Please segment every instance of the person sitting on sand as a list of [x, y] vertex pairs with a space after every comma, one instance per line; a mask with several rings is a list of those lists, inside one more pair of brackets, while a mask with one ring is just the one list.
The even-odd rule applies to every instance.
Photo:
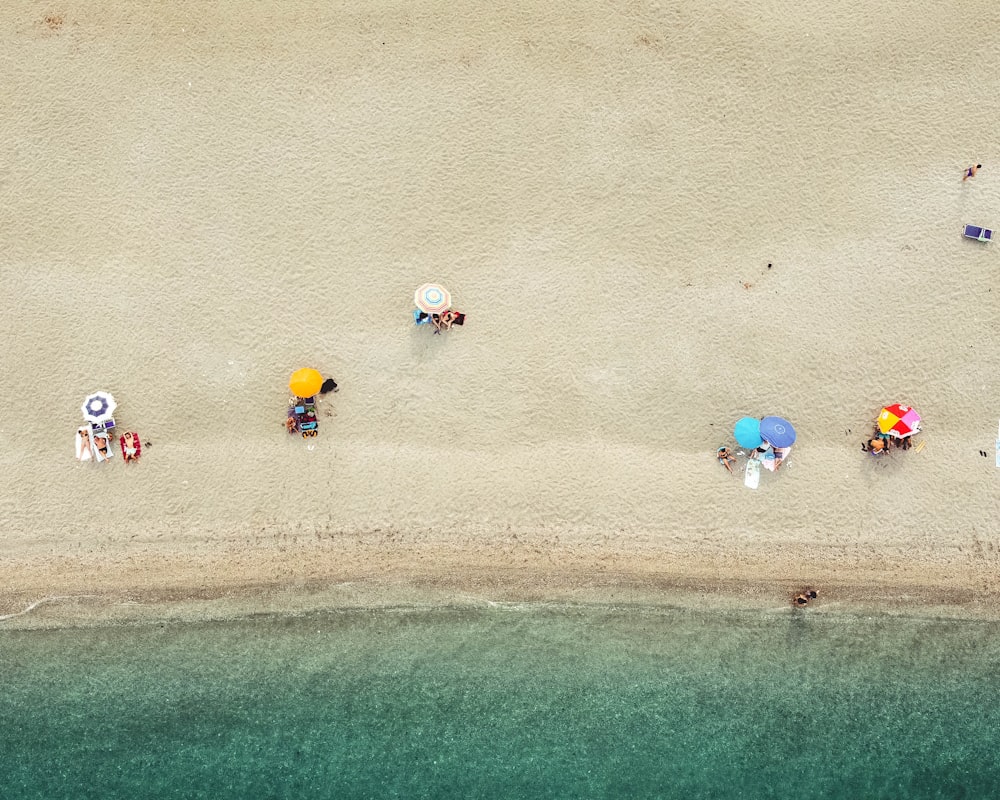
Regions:
[[449, 329], [457, 318], [458, 314], [449, 308], [441, 314], [441, 325], [445, 330]]
[[778, 448], [773, 448], [774, 458], [774, 471], [777, 472], [785, 459], [788, 455], [792, 447]]
[[755, 458], [759, 460], [763, 459], [768, 450], [772, 447], [766, 440], [762, 440], [761, 444], [756, 449], [749, 451], [749, 458], [753, 459]]
[[797, 606], [804, 606], [808, 604], [809, 600], [817, 598], [818, 592], [813, 589], [806, 589], [794, 596], [793, 603]]
[[732, 465], [736, 463], [736, 459], [735, 459], [728, 447], [720, 447], [717, 451], [717, 458], [720, 464], [721, 464], [731, 473], [733, 473], [733, 469]]
[[287, 430], [291, 435], [297, 432], [298, 423], [293, 411], [290, 411], [288, 415], [284, 424]]
[[440, 334], [442, 329], [442, 320], [440, 315], [436, 314], [432, 314], [430, 320], [435, 329], [434, 332], [436, 334]]
[[887, 451], [887, 441], [879, 436], [875, 435], [866, 443], [862, 443], [861, 447], [862, 451], [866, 452], [874, 456], [879, 456], [883, 454]]

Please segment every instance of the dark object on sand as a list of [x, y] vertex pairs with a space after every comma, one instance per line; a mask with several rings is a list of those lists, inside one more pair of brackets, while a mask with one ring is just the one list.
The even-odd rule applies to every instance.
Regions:
[[338, 392], [338, 386], [335, 380], [331, 378], [326, 378], [323, 383], [320, 390], [320, 394], [325, 394], [331, 392]]
[[465, 324], [464, 323], [466, 316], [464, 313], [457, 313], [456, 311], [456, 315], [453, 320], [452, 324], [461, 326]]

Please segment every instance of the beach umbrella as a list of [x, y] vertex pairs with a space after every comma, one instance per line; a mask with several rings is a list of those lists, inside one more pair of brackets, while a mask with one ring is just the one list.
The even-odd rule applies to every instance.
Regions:
[[289, 382], [289, 388], [296, 397], [305, 398], [309, 398], [315, 396], [320, 390], [323, 384], [323, 378], [320, 372], [314, 369], [308, 368], [302, 368], [292, 373]]
[[428, 314], [439, 314], [451, 307], [451, 297], [449, 292], [442, 287], [434, 284], [424, 284], [415, 291], [414, 301], [418, 309]]
[[885, 407], [881, 411], [878, 418], [878, 427], [882, 434], [898, 438], [905, 438], [919, 432], [919, 423], [921, 418], [915, 410], [907, 406], [896, 403]]
[[752, 417], [742, 417], [736, 424], [734, 430], [734, 436], [738, 445], [745, 448], [753, 449], [758, 447], [763, 443], [760, 434], [760, 421]]
[[113, 413], [116, 408], [116, 403], [112, 395], [107, 392], [95, 392], [86, 398], [81, 408], [85, 420], [92, 423], [99, 423], [104, 422], [112, 418]]
[[781, 417], [769, 416], [760, 420], [760, 436], [773, 447], [780, 448], [790, 447], [796, 441], [796, 433], [791, 423]]

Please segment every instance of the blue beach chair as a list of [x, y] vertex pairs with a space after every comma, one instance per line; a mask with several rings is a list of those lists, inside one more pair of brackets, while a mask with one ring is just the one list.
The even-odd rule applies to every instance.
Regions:
[[413, 312], [414, 321], [416, 325], [421, 325], [428, 324], [430, 320], [430, 316], [423, 312], [418, 309], [414, 309]]
[[964, 237], [976, 240], [984, 243], [992, 241], [993, 235], [992, 230], [973, 225], [966, 224], [963, 233]]

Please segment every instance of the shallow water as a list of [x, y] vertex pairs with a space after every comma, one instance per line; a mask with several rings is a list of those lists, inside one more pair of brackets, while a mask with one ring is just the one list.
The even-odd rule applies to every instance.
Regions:
[[5, 633], [0, 636], [0, 720], [4, 798], [244, 797], [793, 797], [988, 797], [1000, 783], [995, 751], [1000, 741], [1000, 631], [996, 624], [823, 615], [799, 612], [710, 614], [679, 609], [495, 608], [487, 610], [357, 611], [194, 625]]

